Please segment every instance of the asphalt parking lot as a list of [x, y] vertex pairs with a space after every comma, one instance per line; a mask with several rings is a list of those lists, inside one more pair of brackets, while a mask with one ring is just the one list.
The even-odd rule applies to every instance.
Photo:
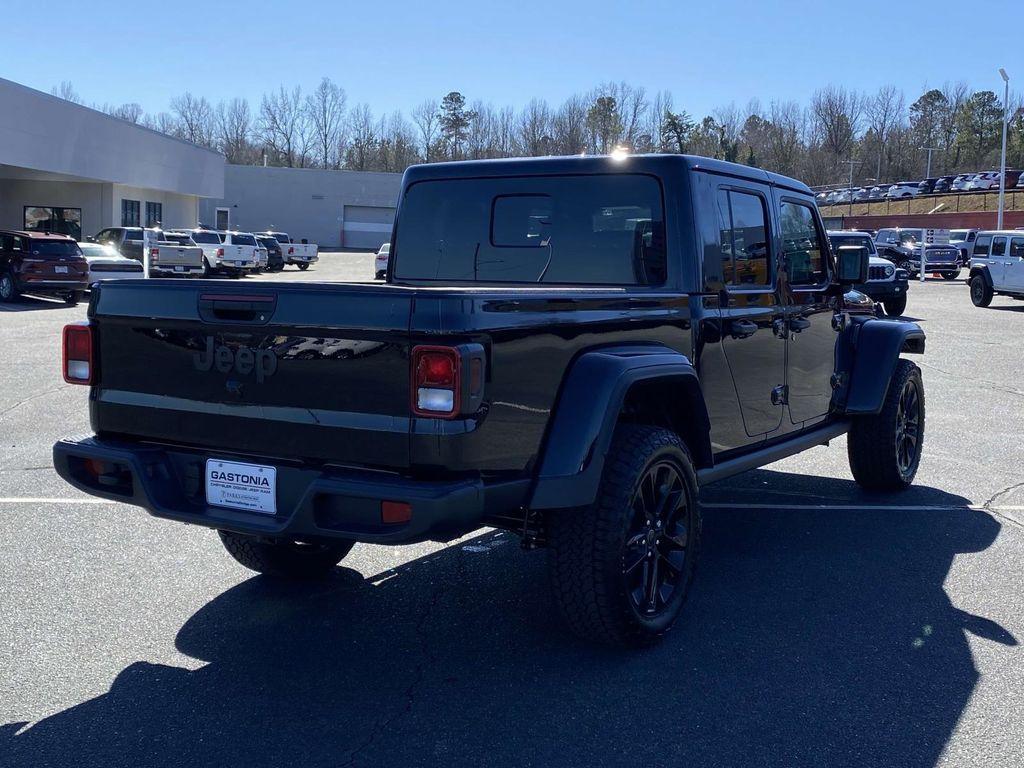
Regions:
[[[989, 310], [974, 309], [963, 281], [913, 284], [907, 311], [929, 334], [923, 368], [928, 423], [917, 486], [899, 496], [867, 496], [850, 479], [844, 439], [704, 490], [704, 555], [685, 615], [664, 644], [645, 652], [627, 653], [588, 647], [562, 631], [548, 595], [544, 552], [523, 552], [510, 534], [484, 533], [455, 542], [391, 548], [359, 545], [328, 582], [313, 587], [274, 585], [235, 564], [211, 531], [153, 519], [139, 510], [82, 496], [55, 477], [49, 453], [55, 438], [88, 432], [85, 388], [64, 385], [59, 375], [60, 327], [86, 311], [40, 299], [0, 309], [0, 766], [369, 765], [497, 765], [1018, 766], [1024, 763], [1024, 477], [1024, 387], [1020, 374], [1024, 303], [997, 297]], [[313, 268], [245, 280], [371, 279], [372, 254], [326, 254]]]

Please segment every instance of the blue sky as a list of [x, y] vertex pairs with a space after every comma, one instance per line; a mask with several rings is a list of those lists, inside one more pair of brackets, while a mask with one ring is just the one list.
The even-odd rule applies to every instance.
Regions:
[[570, 94], [611, 79], [673, 92], [677, 106], [699, 117], [721, 104], [792, 99], [805, 103], [815, 88], [832, 82], [868, 92], [888, 83], [904, 89], [910, 102], [925, 88], [961, 79], [976, 89], [1002, 90], [997, 70], [1002, 65], [1024, 85], [1024, 48], [1016, 32], [999, 45], [1000, 21], [1024, 20], [1020, 0], [970, 2], [943, 0], [854, 0], [850, 3], [781, 0], [688, 2], [558, 2], [463, 0], [430, 3], [302, 0], [290, 3], [181, 0], [165, 6], [168, 13], [145, 19], [146, 6], [95, 0], [87, 4], [57, 1], [46, 4], [47, 30], [34, 34], [24, 26], [6, 37], [0, 51], [0, 76], [46, 91], [63, 80], [70, 80], [87, 103], [138, 101], [149, 112], [166, 109], [170, 98], [187, 90], [217, 100], [242, 94], [257, 105], [261, 93], [282, 84], [312, 88], [325, 74], [346, 88], [350, 105], [365, 101], [377, 112], [410, 109], [424, 99], [460, 89], [468, 98], [520, 106], [536, 95], [556, 104]]

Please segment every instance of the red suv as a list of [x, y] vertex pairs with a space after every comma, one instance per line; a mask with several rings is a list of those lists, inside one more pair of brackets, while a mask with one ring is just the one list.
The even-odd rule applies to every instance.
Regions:
[[8, 230], [0, 230], [0, 302], [12, 302], [22, 293], [61, 297], [70, 305], [77, 304], [88, 285], [88, 264], [76, 241], [66, 235]]

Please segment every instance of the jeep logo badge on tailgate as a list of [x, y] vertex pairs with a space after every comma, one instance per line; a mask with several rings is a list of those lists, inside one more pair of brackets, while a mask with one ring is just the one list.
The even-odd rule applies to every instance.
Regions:
[[228, 373], [233, 370], [238, 374], [244, 376], [254, 373], [256, 382], [261, 383], [276, 372], [278, 364], [277, 355], [271, 350], [255, 349], [245, 346], [239, 346], [236, 351], [224, 345], [215, 345], [213, 337], [207, 337], [205, 352], [196, 352], [193, 356], [193, 363], [196, 369], [202, 372], [207, 372], [214, 368], [221, 373]]

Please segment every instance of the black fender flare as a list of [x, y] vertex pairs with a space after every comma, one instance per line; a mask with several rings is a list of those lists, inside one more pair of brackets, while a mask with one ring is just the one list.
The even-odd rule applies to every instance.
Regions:
[[535, 510], [580, 507], [591, 504], [596, 497], [607, 453], [628, 392], [638, 381], [668, 381], [687, 405], [691, 451], [698, 466], [711, 462], [710, 424], [697, 373], [687, 356], [662, 345], [633, 345], [597, 349], [586, 352], [576, 358], [564, 379], [542, 449], [538, 470], [528, 507]]
[[890, 383], [901, 353], [923, 354], [925, 350], [925, 332], [914, 322], [860, 317], [853, 319], [844, 332], [839, 353], [841, 386], [835, 391], [836, 399], [842, 404], [840, 411], [850, 415], [878, 414], [883, 407]]
[[968, 282], [976, 276], [980, 275], [988, 288], [992, 289], [994, 286], [989, 269], [987, 265], [978, 265], [970, 267]]

